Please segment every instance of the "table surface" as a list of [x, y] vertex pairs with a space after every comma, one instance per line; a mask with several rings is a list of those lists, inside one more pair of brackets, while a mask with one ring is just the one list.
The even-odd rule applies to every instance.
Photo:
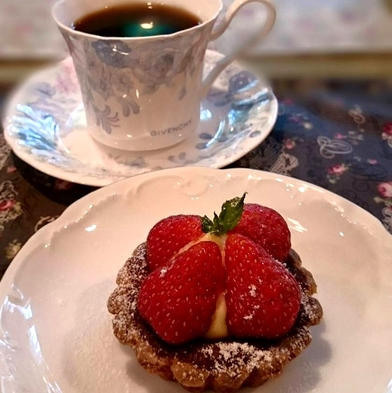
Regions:
[[[273, 0], [277, 13], [277, 19], [273, 30], [264, 42], [253, 49], [254, 54], [320, 53], [388, 51], [392, 51], [392, 0]], [[0, 38], [0, 58], [19, 59], [32, 59], [43, 58], [50, 59], [62, 57], [65, 52], [65, 44], [51, 16], [51, 7], [58, 0], [36, 0], [27, 2], [23, 0], [1, 0], [0, 5], [0, 23], [2, 27]], [[214, 43], [217, 49], [224, 52], [232, 47], [233, 43], [242, 43], [250, 30], [257, 29], [265, 14], [265, 8], [259, 4], [252, 4], [246, 6], [235, 19], [228, 32]], [[224, 12], [234, 0], [222, 0]]]
[[[263, 170], [294, 177], [315, 184], [342, 196], [368, 211], [380, 220], [388, 231], [392, 234], [392, 82], [383, 79], [371, 80], [295, 80], [279, 79], [271, 82], [279, 101], [279, 115], [273, 130], [267, 139], [241, 159], [229, 167], [245, 167]], [[43, 226], [57, 218], [71, 203], [94, 190], [94, 188], [70, 183], [45, 175], [17, 158], [9, 148], [0, 132], [0, 277], [26, 241]], [[0, 86], [0, 106], [4, 99], [11, 86]]]

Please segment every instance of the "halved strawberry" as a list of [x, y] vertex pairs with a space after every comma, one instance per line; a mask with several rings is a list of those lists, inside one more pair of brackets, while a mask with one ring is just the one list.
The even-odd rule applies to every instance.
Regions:
[[205, 335], [211, 324], [213, 315], [215, 311], [218, 295], [224, 291], [225, 273], [221, 256], [221, 251], [216, 243], [209, 241], [204, 241], [196, 244], [176, 257], [167, 265], [154, 270], [143, 283], [139, 293], [138, 306], [140, 314], [152, 327], [157, 334], [165, 341], [172, 344], [179, 344]]
[[276, 259], [281, 262], [284, 262], [288, 255], [291, 247], [291, 238], [289, 229], [283, 217], [276, 210], [256, 204], [245, 204], [241, 218], [238, 224], [231, 232], [241, 234], [251, 239], [257, 244], [262, 247]]
[[168, 217], [158, 222], [150, 231], [147, 238], [147, 262], [150, 270], [152, 271], [159, 267], [163, 266], [185, 246], [191, 242], [200, 238], [203, 234], [201, 224], [201, 217], [194, 215], [178, 215]]
[[232, 234], [227, 237], [225, 248], [225, 261], [227, 277], [226, 290], [227, 321], [229, 332], [238, 337], [251, 337], [274, 338], [284, 335], [291, 329], [295, 322], [300, 308], [301, 295], [299, 286], [295, 279], [284, 266], [272, 259], [270, 255], [248, 238], [239, 234]]

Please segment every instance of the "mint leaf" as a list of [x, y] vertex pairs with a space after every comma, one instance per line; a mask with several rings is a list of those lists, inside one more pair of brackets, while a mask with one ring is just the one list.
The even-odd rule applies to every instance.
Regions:
[[205, 215], [202, 219], [202, 231], [205, 233], [209, 233], [213, 231], [214, 229], [214, 223], [206, 216]]
[[219, 216], [214, 212], [213, 220], [209, 219], [206, 215], [202, 220], [202, 228], [203, 232], [207, 233], [211, 233], [218, 236], [222, 235], [228, 232], [234, 228], [239, 222], [241, 218], [244, 206], [244, 201], [246, 194], [245, 192], [242, 197], [237, 197], [227, 201], [223, 204]]
[[241, 218], [243, 210], [246, 193], [241, 197], [237, 197], [225, 202], [222, 206], [221, 212], [219, 216], [219, 220], [225, 233], [233, 229], [239, 222]]

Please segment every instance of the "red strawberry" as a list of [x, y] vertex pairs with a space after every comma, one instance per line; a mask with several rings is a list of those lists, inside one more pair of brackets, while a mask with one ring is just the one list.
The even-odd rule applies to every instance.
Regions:
[[285, 268], [270, 257], [264, 250], [260, 248], [251, 240], [239, 234], [233, 234], [228, 236], [225, 247], [225, 261], [227, 276], [226, 290], [227, 320], [229, 332], [238, 337], [252, 337], [275, 338], [285, 334], [289, 331], [295, 322], [300, 306], [301, 296], [299, 286], [295, 279]]
[[152, 271], [159, 267], [163, 266], [185, 246], [192, 241], [196, 240], [202, 236], [203, 234], [201, 227], [201, 217], [194, 215], [178, 215], [174, 216], [171, 216], [160, 221], [151, 229], [147, 238], [147, 260], [149, 268]]
[[288, 256], [291, 246], [290, 232], [286, 222], [280, 214], [273, 209], [256, 204], [245, 204], [241, 218], [238, 224], [230, 233], [236, 233], [241, 234], [253, 240], [258, 245], [266, 249], [272, 256], [274, 258], [281, 262], [283, 262]]
[[198, 243], [179, 255], [167, 265], [153, 271], [143, 283], [139, 293], [138, 305], [141, 316], [149, 323], [157, 334], [165, 341], [172, 344], [179, 344], [203, 336], [209, 328], [216, 306], [218, 295], [224, 291], [225, 274], [219, 247], [213, 242], [208, 241]]

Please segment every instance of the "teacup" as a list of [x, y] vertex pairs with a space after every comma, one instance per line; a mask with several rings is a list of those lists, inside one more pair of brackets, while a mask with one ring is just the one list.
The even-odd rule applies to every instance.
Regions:
[[[202, 23], [195, 26], [172, 34], [143, 37], [106, 37], [89, 34], [73, 29], [73, 24], [81, 18], [110, 6], [121, 4], [121, 0], [63, 0], [53, 6], [53, 16], [68, 46], [80, 84], [87, 122], [87, 128], [94, 139], [104, 145], [122, 150], [143, 151], [165, 148], [181, 142], [192, 134], [198, 126], [200, 118], [200, 104], [216, 78], [243, 50], [266, 36], [275, 22], [275, 7], [267, 0], [235, 0], [229, 8], [221, 22], [215, 23], [222, 8], [221, 0], [201, 0], [195, 1], [173, 0], [160, 0], [160, 4], [181, 8], [197, 16]], [[208, 43], [222, 35], [228, 27], [232, 19], [241, 7], [250, 2], [262, 3], [267, 8], [267, 17], [259, 31], [251, 36], [243, 46], [224, 57], [203, 80], [203, 63]], [[127, 0], [127, 4], [131, 3], [140, 4], [140, 0]]]

